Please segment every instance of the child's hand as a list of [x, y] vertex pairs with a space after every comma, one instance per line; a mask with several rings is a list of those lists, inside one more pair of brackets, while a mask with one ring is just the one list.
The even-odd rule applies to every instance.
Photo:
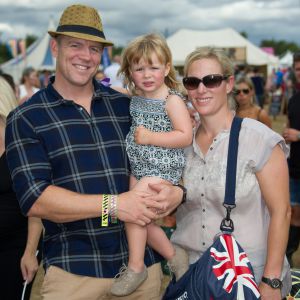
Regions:
[[143, 126], [138, 126], [135, 131], [134, 136], [136, 144], [139, 144], [146, 145], [150, 144], [150, 139], [152, 132]]

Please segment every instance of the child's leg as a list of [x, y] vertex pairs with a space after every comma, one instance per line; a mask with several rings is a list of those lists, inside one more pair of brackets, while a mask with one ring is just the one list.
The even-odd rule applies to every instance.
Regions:
[[[145, 225], [144, 227], [131, 223], [125, 223], [125, 226], [129, 249], [129, 257], [128, 268], [120, 272], [120, 276], [113, 282], [111, 289], [111, 293], [116, 296], [125, 296], [130, 294], [147, 279], [147, 270], [144, 265], [144, 258], [145, 248], [147, 237], [147, 228]], [[132, 188], [152, 193], [148, 187], [148, 183], [150, 182], [154, 183], [162, 181], [156, 178], [143, 178], [139, 181], [132, 177], [130, 180], [130, 188]]]
[[[132, 223], [126, 223], [125, 226], [128, 243], [129, 251], [129, 258], [128, 267], [136, 272], [142, 272], [144, 268], [144, 256], [147, 237], [148, 226], [143, 227]], [[151, 177], [147, 177], [140, 179], [142, 180], [136, 181], [138, 180], [131, 175], [130, 182], [130, 189], [136, 189], [148, 192], [153, 193], [148, 187], [148, 183], [155, 183], [162, 182], [161, 178]], [[159, 231], [161, 239], [164, 234], [162, 229], [160, 233]], [[159, 244], [155, 242], [153, 243], [159, 245]], [[165, 239], [167, 237], [164, 235]], [[166, 244], [166, 240], [164, 244]], [[164, 251], [165, 253], [165, 246]]]
[[153, 223], [152, 223], [147, 226], [147, 244], [163, 256], [165, 259], [170, 260], [175, 255], [175, 251], [173, 246], [172, 244], [163, 230], [157, 225]]
[[128, 242], [129, 252], [129, 256], [128, 267], [135, 272], [138, 273], [142, 272], [144, 269], [144, 257], [147, 235], [147, 231], [146, 227], [143, 227], [136, 224], [130, 223], [125, 223], [126, 234]]

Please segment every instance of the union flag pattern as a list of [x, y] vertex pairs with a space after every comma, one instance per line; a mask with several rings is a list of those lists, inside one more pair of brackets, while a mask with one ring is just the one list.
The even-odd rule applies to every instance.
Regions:
[[215, 264], [212, 266], [213, 272], [218, 280], [223, 280], [223, 288], [227, 293], [231, 292], [234, 285], [237, 284], [237, 300], [247, 300], [246, 294], [251, 292], [255, 295], [257, 299], [260, 299], [260, 294], [254, 277], [251, 271], [250, 266], [250, 262], [246, 254], [239, 246], [234, 237], [230, 234], [223, 234], [218, 238], [220, 238], [219, 249], [211, 247], [210, 252], [211, 257], [215, 259]]

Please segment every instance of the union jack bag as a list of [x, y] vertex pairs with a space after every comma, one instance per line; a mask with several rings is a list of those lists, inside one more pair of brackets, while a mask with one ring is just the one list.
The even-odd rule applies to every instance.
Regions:
[[246, 254], [242, 248], [232, 235], [234, 229], [233, 222], [230, 218], [230, 212], [235, 206], [236, 164], [237, 166], [238, 140], [242, 119], [235, 117], [231, 126], [228, 151], [224, 205], [226, 209], [226, 217], [222, 220], [220, 228], [222, 233], [217, 236], [214, 242], [194, 264], [190, 265], [189, 269], [177, 282], [174, 276], [168, 286], [162, 299], [165, 300], [252, 300], [261, 299], [259, 291], [254, 276], [253, 270], [249, 260]]

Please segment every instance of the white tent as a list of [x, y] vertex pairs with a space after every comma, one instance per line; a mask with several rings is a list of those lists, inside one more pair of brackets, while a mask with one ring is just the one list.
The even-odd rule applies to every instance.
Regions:
[[291, 67], [293, 64], [293, 54], [292, 52], [288, 50], [279, 60], [279, 63], [281, 67]]
[[[50, 43], [50, 35], [46, 32], [43, 36], [34, 42], [26, 51], [26, 55], [21, 55], [21, 54], [14, 58], [0, 65], [0, 68], [3, 72], [11, 74], [17, 83], [20, 79], [24, 68], [31, 66], [37, 70], [55, 70], [55, 60], [52, 56], [49, 43]], [[50, 20], [49, 23], [48, 30], [52, 30], [55, 28], [53, 20]]]
[[200, 47], [207, 46], [222, 48], [245, 48], [245, 63], [255, 66], [261, 66], [266, 65], [270, 68], [278, 67], [278, 58], [265, 52], [253, 44], [232, 28], [224, 28], [226, 29], [214, 30], [205, 30], [201, 31], [197, 30], [182, 29], [176, 32], [171, 37], [167, 38], [167, 42], [172, 52], [173, 58], [173, 62], [175, 66], [184, 66], [184, 61], [187, 55], [194, 50]]

